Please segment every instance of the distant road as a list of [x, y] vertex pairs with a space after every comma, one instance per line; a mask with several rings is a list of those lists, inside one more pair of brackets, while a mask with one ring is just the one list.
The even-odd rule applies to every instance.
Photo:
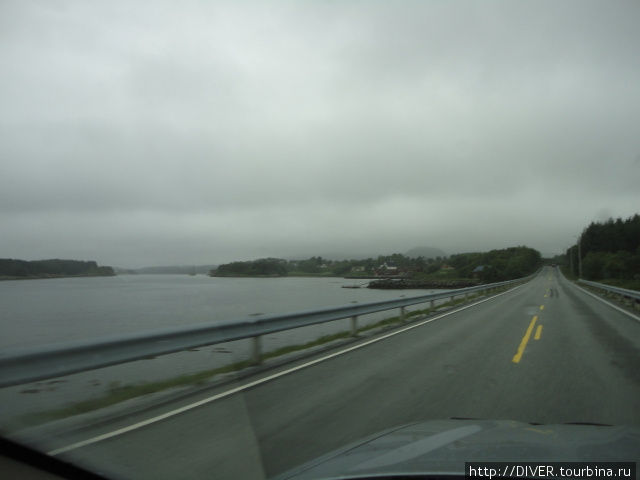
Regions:
[[[257, 478], [272, 476], [350, 442], [382, 430], [410, 422], [453, 417], [508, 419], [539, 423], [590, 422], [610, 424], [640, 424], [640, 322], [587, 295], [547, 267], [534, 280], [516, 290], [375, 343], [329, 359], [147, 425], [137, 423], [256, 380], [252, 378], [112, 424], [87, 429], [57, 440], [54, 450], [83, 441], [95, 442], [59, 454], [135, 478]], [[98, 436], [123, 428], [132, 430], [100, 441]], [[266, 378], [292, 366], [261, 374]]]

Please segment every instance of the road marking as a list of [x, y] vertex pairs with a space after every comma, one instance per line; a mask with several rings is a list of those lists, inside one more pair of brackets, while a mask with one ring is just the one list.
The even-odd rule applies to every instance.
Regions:
[[540, 305], [540, 310], [544, 310], [544, 305]]
[[541, 324], [537, 326], [536, 332], [534, 338], [534, 340], [539, 340], [541, 336], [543, 326]]
[[201, 400], [122, 428], [59, 448], [46, 452], [47, 455], [54, 456], [121, 435], [169, 418], [201, 406], [232, 395], [289, 374], [364, 347], [426, 324], [475, 306], [511, 292], [525, 285], [525, 283], [508, 290], [470, 304], [403, 328], [358, 344], [282, 371], [250, 382]]
[[512, 360], [513, 363], [519, 363], [523, 354], [530, 337], [533, 329], [538, 318], [537, 316], [534, 316], [531, 321], [526, 331], [518, 348], [517, 352], [514, 356]]

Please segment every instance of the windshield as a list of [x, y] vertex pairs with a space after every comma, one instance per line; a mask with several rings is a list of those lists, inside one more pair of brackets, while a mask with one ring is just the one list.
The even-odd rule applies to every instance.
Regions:
[[[634, 2], [352, 2], [108, 2], [4, 0], [0, 12], [0, 435], [52, 456], [113, 478], [272, 478], [351, 445], [368, 444], [343, 463], [309, 473], [319, 479], [386, 469], [459, 472], [465, 461], [638, 461], [640, 417], [640, 150], [637, 121], [640, 116], [640, 6]], [[544, 424], [549, 437], [531, 438], [533, 424]]]

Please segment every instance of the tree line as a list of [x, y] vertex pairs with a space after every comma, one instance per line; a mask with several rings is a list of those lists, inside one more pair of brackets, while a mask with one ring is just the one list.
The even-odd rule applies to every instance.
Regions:
[[519, 246], [502, 249], [497, 249], [482, 253], [467, 253], [452, 255], [448, 260], [450, 265], [455, 268], [459, 276], [468, 278], [474, 276], [478, 278], [484, 283], [489, 283], [514, 279], [523, 277], [533, 273], [542, 265], [541, 253], [536, 250], [525, 246]]
[[604, 222], [593, 222], [584, 229], [577, 244], [566, 250], [566, 260], [567, 266], [573, 275], [579, 276], [580, 263], [582, 268], [582, 277], [589, 280], [617, 279], [626, 280], [640, 279], [640, 215], [636, 214], [624, 220], [620, 218], [615, 219], [611, 218]]
[[17, 278], [60, 276], [109, 276], [115, 274], [111, 266], [98, 266], [95, 261], [85, 261], [53, 259], [30, 261], [15, 259], [5, 259], [0, 259], [0, 276], [7, 277], [19, 277]]
[[472, 278], [486, 283], [523, 277], [536, 271], [542, 263], [540, 252], [528, 247], [519, 246], [485, 252], [456, 254], [448, 257], [425, 258], [421, 256], [414, 258], [398, 253], [370, 258], [353, 260], [331, 260], [316, 256], [300, 260], [288, 260], [276, 258], [266, 258], [250, 261], [237, 261], [221, 265], [209, 273], [213, 276], [280, 276], [295, 275], [360, 276], [378, 276], [393, 275], [411, 278], [422, 278], [432, 276], [444, 276], [448, 278]]
[[320, 256], [313, 256], [307, 259], [289, 260], [274, 258], [266, 258], [250, 261], [237, 261], [220, 265], [215, 269], [209, 273], [215, 276], [262, 276], [313, 275], [342, 276], [352, 274], [373, 275], [384, 265], [416, 270], [430, 263], [435, 263], [433, 259], [426, 260], [422, 257], [416, 258], [405, 257], [402, 253], [356, 260], [333, 260], [324, 258]]

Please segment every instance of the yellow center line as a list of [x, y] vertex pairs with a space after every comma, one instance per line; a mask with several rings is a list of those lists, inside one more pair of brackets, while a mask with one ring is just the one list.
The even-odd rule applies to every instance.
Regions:
[[543, 325], [541, 324], [537, 326], [536, 332], [534, 338], [534, 340], [539, 340], [541, 336]]
[[544, 305], [540, 305], [540, 310], [544, 310]]
[[513, 363], [519, 363], [529, 340], [533, 329], [538, 318], [536, 315], [532, 319], [520, 344], [517, 351], [512, 360]]

